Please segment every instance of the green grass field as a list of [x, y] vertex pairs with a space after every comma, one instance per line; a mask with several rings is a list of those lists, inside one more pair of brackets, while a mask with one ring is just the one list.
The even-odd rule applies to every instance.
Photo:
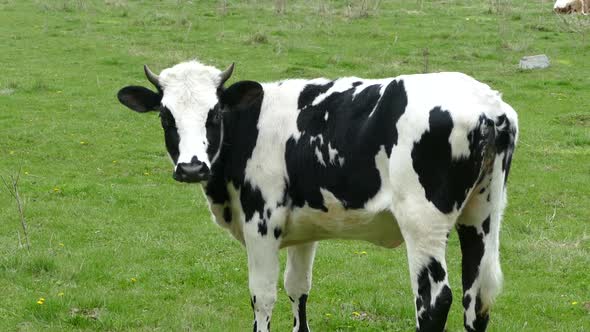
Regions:
[[[379, 77], [428, 71], [461, 71], [493, 86], [519, 112], [521, 133], [509, 182], [509, 203], [502, 228], [501, 253], [506, 283], [491, 316], [489, 331], [590, 331], [590, 17], [574, 16], [563, 19], [552, 13], [552, 1], [369, 1], [287, 1], [284, 13], [276, 13], [274, 0], [231, 1], [45, 0], [0, 0], [0, 174], [6, 178], [21, 169], [20, 187], [29, 233], [30, 251], [18, 244], [24, 240], [15, 201], [3, 186], [0, 190], [0, 331], [239, 331], [251, 329], [252, 313], [250, 309], [245, 249], [211, 221], [200, 188], [171, 180], [172, 167], [166, 155], [160, 125], [155, 114], [136, 115], [118, 103], [115, 92], [126, 84], [148, 85], [141, 68], [145, 62], [157, 72], [177, 62], [196, 57], [221, 69], [236, 61], [233, 81], [245, 79], [265, 81], [294, 77], [341, 76]], [[361, 242], [327, 241], [320, 244], [314, 271], [314, 284], [308, 304], [310, 324], [315, 331], [412, 331], [416, 323], [404, 248], [389, 250]], [[454, 298], [447, 326], [449, 331], [462, 330], [460, 258], [457, 236], [452, 233], [447, 256]], [[273, 318], [274, 331], [289, 331], [292, 325], [289, 301], [281, 286]], [[549, 69], [524, 72], [516, 67], [521, 56], [546, 53], [553, 63]]]

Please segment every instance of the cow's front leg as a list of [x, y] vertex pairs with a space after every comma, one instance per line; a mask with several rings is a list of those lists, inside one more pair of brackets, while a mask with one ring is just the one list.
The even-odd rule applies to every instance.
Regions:
[[270, 330], [270, 326], [273, 307], [276, 300], [276, 291], [279, 269], [279, 247], [280, 241], [275, 238], [271, 233], [265, 231], [265, 227], [269, 227], [269, 220], [259, 220], [253, 219], [246, 223], [244, 227], [244, 238], [248, 257], [249, 287], [251, 295], [251, 302], [254, 312], [254, 332], [258, 331], [265, 332]]
[[286, 248], [288, 251], [287, 264], [284, 276], [284, 285], [288, 296], [292, 303], [292, 309], [294, 317], [294, 321], [293, 332], [300, 332], [309, 331], [306, 315], [306, 303], [312, 283], [312, 270], [316, 246], [317, 242], [313, 242], [294, 246]]

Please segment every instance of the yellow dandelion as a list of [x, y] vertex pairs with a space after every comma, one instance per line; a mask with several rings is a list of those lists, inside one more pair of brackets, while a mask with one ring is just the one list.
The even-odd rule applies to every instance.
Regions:
[[329, 313], [326, 313], [325, 315], [326, 317], [330, 317], [333, 315]]
[[59, 243], [60, 248], [61, 247], [64, 247], [64, 243]]
[[24, 172], [25, 175], [29, 175], [29, 172], [27, 171]]
[[353, 315], [357, 317], [361, 316], [362, 315], [358, 312], [355, 311], [351, 313], [353, 314]]
[[59, 297], [63, 297], [64, 296], [64, 292], [60, 292], [57, 294]]
[[57, 187], [54, 187], [53, 190], [53, 192], [57, 192], [56, 193], [61, 191], [61, 189]]
[[579, 304], [578, 303], [577, 301], [574, 301], [570, 304], [575, 305]]
[[41, 297], [40, 297], [36, 303], [40, 305], [44, 304], [45, 302], [45, 298]]
[[135, 277], [131, 277], [133, 278], [130, 278], [130, 281], [133, 283], [137, 282], [137, 279]]
[[368, 253], [365, 251], [361, 251], [360, 253], [361, 255], [365, 255]]
[[40, 305], [44, 304], [44, 301], [37, 300], [39, 301], [35, 302]]
[[88, 143], [84, 141], [80, 141], [80, 144], [83, 145], [87, 145]]

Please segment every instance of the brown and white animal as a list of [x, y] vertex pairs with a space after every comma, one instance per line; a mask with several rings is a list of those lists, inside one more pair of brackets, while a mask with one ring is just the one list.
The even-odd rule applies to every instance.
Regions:
[[[502, 278], [499, 257], [499, 230], [506, 199], [506, 182], [518, 133], [516, 112], [494, 90], [462, 73], [407, 75], [384, 79], [341, 78], [293, 79], [267, 83], [241, 81], [225, 87], [234, 65], [223, 71], [191, 60], [166, 69], [157, 75], [145, 67], [147, 77], [157, 91], [138, 86], [127, 86], [118, 92], [120, 102], [137, 112], [157, 111], [160, 115], [167, 149], [174, 165], [173, 178], [180, 182], [201, 183], [214, 219], [246, 247], [248, 259], [249, 285], [254, 313], [254, 331], [269, 331], [279, 271], [279, 249], [287, 247], [288, 257], [284, 281], [295, 319], [293, 331], [308, 331], [306, 304], [311, 286], [316, 241], [335, 238], [365, 240], [391, 249], [405, 242], [416, 311], [416, 330], [421, 331], [443, 331], [452, 299], [445, 257], [448, 236], [454, 227], [458, 231], [462, 253], [464, 325], [468, 331], [484, 331], [488, 323], [490, 308], [500, 289]], [[391, 267], [379, 267], [383, 272]]]
[[587, 15], [590, 11], [590, 0], [557, 0], [554, 5], [554, 11], [557, 13], [567, 14], [572, 13], [581, 13]]

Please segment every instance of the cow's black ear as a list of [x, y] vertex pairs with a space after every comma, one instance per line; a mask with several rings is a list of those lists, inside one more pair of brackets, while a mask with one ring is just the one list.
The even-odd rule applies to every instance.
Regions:
[[235, 83], [220, 93], [220, 100], [221, 104], [230, 108], [231, 109], [242, 109], [247, 108], [257, 102], [261, 102], [263, 95], [263, 88], [258, 82], [252, 81], [242, 81]]
[[156, 110], [160, 105], [162, 96], [144, 87], [138, 86], [128, 86], [123, 88], [119, 91], [117, 95], [118, 99], [121, 103], [129, 108], [134, 111], [142, 113]]

